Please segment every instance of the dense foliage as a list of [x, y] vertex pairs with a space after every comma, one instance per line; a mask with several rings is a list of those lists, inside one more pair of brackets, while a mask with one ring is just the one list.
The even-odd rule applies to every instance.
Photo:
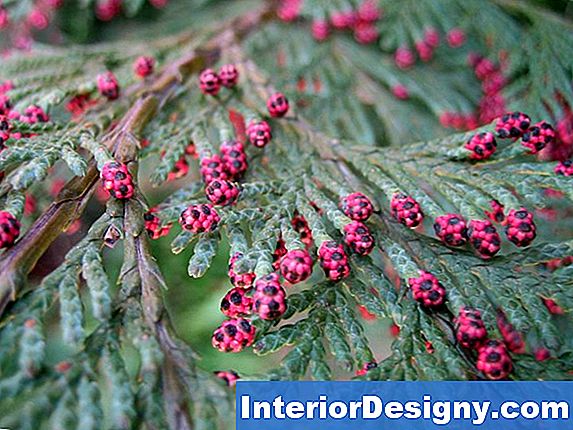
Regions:
[[[7, 51], [0, 67], [0, 246], [6, 248], [0, 255], [0, 426], [23, 428], [225, 428], [230, 425], [236, 352], [265, 356], [240, 377], [262, 379], [336, 378], [399, 379], [569, 379], [573, 369], [570, 314], [573, 304], [572, 164], [573, 142], [573, 27], [564, 2], [502, 0], [192, 1], [108, 1], [119, 23], [103, 24], [100, 2], [4, 2], [0, 12], [8, 22]], [[192, 327], [199, 344], [213, 343], [208, 359], [225, 366], [214, 375], [211, 361], [201, 361], [194, 345], [176, 333], [180, 327]], [[391, 320], [394, 338], [389, 352], [381, 355], [379, 326], [367, 326], [370, 319]], [[31, 10], [51, 4], [49, 25], [29, 31]], [[230, 278], [222, 295], [199, 277], [226, 275]], [[99, 44], [73, 45], [89, 39], [81, 20], [97, 23]], [[26, 43], [19, 43], [14, 31], [27, 25]]]

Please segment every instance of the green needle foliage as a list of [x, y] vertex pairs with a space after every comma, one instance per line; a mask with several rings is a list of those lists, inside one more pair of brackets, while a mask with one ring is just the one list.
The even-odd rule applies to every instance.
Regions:
[[[282, 350], [277, 368], [243, 378], [288, 380], [305, 378], [328, 379], [378, 363], [362, 377], [375, 380], [478, 380], [487, 377], [476, 368], [477, 354], [457, 343], [455, 317], [464, 305], [479, 309], [490, 338], [501, 339], [500, 318], [524, 338], [525, 350], [512, 353], [512, 380], [569, 379], [573, 368], [570, 313], [573, 309], [573, 267], [572, 178], [555, 174], [551, 155], [567, 151], [565, 134], [551, 154], [531, 155], [516, 141], [501, 139], [496, 153], [487, 161], [473, 162], [464, 146], [475, 133], [495, 130], [493, 118], [478, 118], [470, 131], [455, 132], [442, 126], [450, 113], [473, 115], [484, 93], [468, 62], [468, 54], [475, 53], [503, 66], [504, 83], [497, 93], [505, 110], [518, 110], [554, 124], [571, 122], [573, 62], [573, 24], [563, 12], [565, 2], [502, 0], [380, 0], [385, 17], [373, 24], [380, 37], [368, 45], [357, 43], [349, 32], [335, 32], [322, 43], [312, 39], [310, 22], [328, 19], [337, 11], [357, 8], [361, 2], [305, 0], [294, 22], [282, 22], [276, 14], [287, 1], [175, 1], [158, 21], [135, 25], [131, 37], [90, 45], [57, 47], [37, 44], [29, 53], [12, 54], [0, 64], [0, 80], [11, 80], [13, 89], [6, 93], [18, 113], [34, 103], [50, 115], [50, 121], [30, 124], [13, 119], [11, 136], [0, 155], [0, 208], [23, 220], [22, 234], [14, 246], [0, 253], [0, 426], [21, 429], [133, 429], [211, 429], [232, 426], [233, 391], [206, 369], [192, 347], [179, 337], [165, 303], [165, 273], [175, 257], [153, 255], [143, 216], [153, 204], [161, 225], [174, 224], [171, 252], [189, 254], [188, 273], [191, 278], [203, 277], [220, 254], [241, 254], [234, 271], [262, 277], [274, 271], [273, 256], [280, 236], [289, 251], [306, 247], [290, 220], [296, 215], [304, 216], [313, 235], [310, 254], [317, 262], [309, 280], [287, 289], [287, 313], [273, 322], [252, 316], [257, 332], [252, 350], [262, 356]], [[432, 225], [437, 216], [455, 212], [468, 220], [485, 219], [495, 199], [507, 212], [524, 207], [536, 215], [538, 236], [531, 246], [519, 249], [504, 238], [501, 253], [485, 261], [468, 247], [448, 248], [434, 236]], [[207, 203], [198, 161], [217, 153], [221, 142], [237, 139], [245, 143], [249, 165], [237, 204], [217, 209], [221, 219], [215, 232], [193, 234], [178, 228], [178, 217], [190, 204]], [[327, 240], [343, 241], [344, 227], [352, 221], [337, 207], [340, 198], [359, 191], [371, 198], [376, 211], [367, 222], [377, 244], [370, 256], [350, 256], [351, 275], [338, 283], [326, 278], [318, 265], [317, 249]], [[393, 60], [397, 48], [413, 47], [430, 27], [443, 36], [456, 26], [465, 30], [466, 43], [455, 50], [443, 41], [430, 61], [399, 69]], [[129, 200], [108, 199], [104, 209], [93, 210], [102, 167], [112, 159], [128, 164], [137, 191]], [[419, 277], [421, 270], [434, 274], [447, 291], [446, 307], [431, 311], [413, 300], [407, 279]], [[378, 318], [388, 318], [400, 329], [388, 357], [375, 357], [359, 306]], [[237, 86], [214, 97], [201, 94], [197, 77], [203, 68], [235, 63], [241, 75]], [[396, 193], [408, 194], [420, 204], [425, 216], [423, 225], [412, 231], [392, 218], [389, 204]], [[53, 251], [62, 235], [79, 218], [89, 226], [57, 265], [42, 273], [42, 257]], [[272, 127], [272, 141], [263, 149], [248, 144], [244, 125], [264, 118]], [[97, 96], [96, 75], [110, 69], [120, 82], [121, 96], [113, 102]], [[285, 118], [267, 118], [266, 101], [276, 90], [286, 94], [291, 108]], [[133, 75], [132, 63], [143, 54], [156, 58], [156, 72], [142, 80]], [[72, 117], [65, 107], [72, 97], [90, 94], [94, 103]], [[33, 194], [48, 207], [41, 213], [24, 217], [27, 196]], [[186, 181], [169, 181], [183, 156], [191, 169]], [[128, 15], [134, 15], [143, 1], [125, 1]], [[55, 198], [48, 195], [55, 181], [67, 180]], [[399, 84], [409, 91], [405, 101], [393, 94]], [[53, 347], [61, 337], [66, 349], [54, 355]], [[558, 315], [544, 304], [549, 298], [560, 308]], [[550, 359], [540, 361], [539, 350], [548, 351]], [[200, 160], [185, 154], [192, 147]], [[74, 16], [67, 7], [63, 17]]]

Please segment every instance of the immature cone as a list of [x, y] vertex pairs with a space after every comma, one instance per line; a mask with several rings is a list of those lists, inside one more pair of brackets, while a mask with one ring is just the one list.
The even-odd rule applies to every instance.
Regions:
[[221, 301], [220, 308], [222, 313], [229, 317], [243, 317], [251, 314], [253, 305], [253, 299], [248, 294], [251, 290], [238, 287], [235, 287], [228, 292]]
[[551, 352], [546, 348], [541, 347], [534, 350], [534, 356], [536, 361], [541, 362], [545, 361], [551, 358]]
[[423, 62], [427, 62], [431, 60], [433, 56], [434, 50], [432, 47], [423, 40], [422, 40], [415, 42], [415, 47], [419, 57]]
[[215, 179], [208, 183], [206, 190], [206, 196], [214, 205], [225, 206], [231, 205], [235, 203], [240, 193], [239, 187], [234, 183], [227, 180]]
[[270, 142], [272, 138], [271, 129], [269, 125], [266, 121], [259, 121], [261, 122], [252, 121], [248, 126], [246, 132], [248, 136], [249, 140], [254, 146], [258, 148], [262, 148]]
[[531, 242], [536, 238], [536, 226], [533, 220], [533, 215], [524, 208], [518, 210], [514, 209], [510, 210], [506, 220], [506, 230], [505, 230], [507, 238], [518, 247], [525, 247], [531, 244]]
[[30, 124], [40, 123], [49, 121], [49, 117], [47, 113], [43, 109], [37, 105], [29, 105], [25, 110], [23, 114], [19, 116], [19, 121], [24, 122]]
[[225, 180], [229, 179], [229, 175], [226, 169], [226, 165], [218, 154], [215, 154], [210, 157], [205, 157], [201, 159], [200, 166], [201, 164], [200, 170], [203, 180], [207, 185], [211, 182], [216, 179]]
[[255, 313], [261, 318], [265, 320], [274, 320], [281, 317], [286, 312], [286, 293], [279, 281], [279, 277], [276, 273], [272, 273], [257, 280], [255, 284], [255, 291], [253, 295], [254, 307]]
[[327, 39], [330, 33], [330, 29], [328, 21], [322, 20], [316, 19], [318, 20], [313, 20], [311, 27], [311, 32], [314, 39], [318, 41], [323, 41]]
[[238, 180], [243, 177], [248, 168], [247, 156], [246, 155], [243, 144], [237, 141], [232, 141], [230, 142], [225, 142], [222, 144], [220, 149], [221, 153], [221, 158], [223, 165], [223, 171], [228, 172], [229, 179]]
[[513, 367], [511, 357], [510, 357], [504, 344], [497, 340], [489, 340], [478, 350], [478, 360], [476, 366], [488, 379], [495, 380], [505, 379], [511, 372]]
[[359, 19], [365, 21], [370, 22], [374, 22], [380, 19], [382, 15], [382, 10], [379, 8], [377, 0], [362, 0], [357, 10], [357, 15]]
[[302, 0], [287, 0], [279, 2], [277, 11], [277, 15], [282, 21], [286, 22], [290, 22], [294, 20], [299, 16], [302, 5]]
[[406, 100], [410, 97], [409, 91], [407, 87], [401, 84], [396, 84], [398, 85], [394, 85], [391, 89], [393, 94], [397, 99], [402, 100]]
[[3, 30], [9, 25], [10, 21], [10, 17], [7, 10], [5, 9], [3, 5], [0, 5], [0, 30]]
[[214, 375], [225, 382], [227, 386], [232, 387], [236, 386], [236, 381], [241, 378], [240, 377], [235, 371], [229, 370], [231, 371], [216, 371], [215, 370]]
[[102, 21], [109, 21], [118, 15], [121, 11], [121, 4], [122, 0], [104, 0], [96, 2], [95, 13], [97, 18]]
[[490, 60], [488, 58], [484, 58], [480, 56], [477, 56], [471, 59], [472, 64], [471, 64], [474, 69], [474, 72], [479, 81], [483, 81], [498, 71], [498, 67]]
[[0, 248], [7, 248], [13, 245], [18, 237], [20, 233], [20, 222], [10, 213], [6, 211], [0, 211]]
[[232, 284], [236, 287], [245, 288], [251, 287], [256, 277], [255, 273], [246, 273], [240, 274], [236, 273], [235, 268], [235, 263], [243, 257], [243, 253], [235, 253], [231, 258], [229, 265], [228, 275]]
[[379, 37], [379, 32], [377, 27], [374, 23], [365, 21], [360, 21], [353, 27], [353, 34], [354, 38], [358, 43], [363, 44], [369, 44], [373, 43], [377, 41]]
[[418, 301], [422, 306], [430, 308], [439, 307], [444, 304], [446, 296], [446, 290], [435, 276], [430, 273], [421, 270], [419, 278], [409, 278], [408, 283], [411, 289], [414, 300]]
[[296, 249], [286, 253], [286, 255], [282, 257], [280, 264], [281, 275], [289, 282], [293, 284], [299, 283], [307, 279], [312, 273], [313, 260], [306, 249]]
[[339, 204], [340, 209], [351, 219], [357, 221], [366, 221], [370, 217], [373, 212], [373, 206], [368, 197], [359, 192], [354, 192], [342, 198]]
[[485, 132], [474, 135], [466, 144], [465, 148], [470, 151], [470, 158], [476, 160], [484, 160], [489, 158], [495, 153], [497, 145], [494, 134], [490, 132]]
[[462, 29], [458, 28], [453, 28], [447, 33], [446, 38], [449, 46], [453, 48], [457, 48], [461, 46], [465, 43], [466, 39], [466, 37], [465, 33]]
[[330, 22], [335, 29], [341, 30], [353, 28], [356, 23], [358, 18], [356, 11], [349, 9], [344, 11], [337, 11], [333, 12], [330, 18]]
[[375, 244], [374, 238], [366, 225], [358, 221], [353, 221], [344, 227], [344, 240], [347, 246], [356, 254], [364, 256], [371, 253]]
[[517, 138], [522, 136], [529, 128], [532, 120], [526, 114], [519, 112], [509, 112], [499, 118], [497, 121], [495, 130], [498, 136], [502, 138]]
[[119, 85], [117, 79], [114, 74], [110, 71], [97, 75], [97, 84], [98, 90], [101, 95], [105, 97], [109, 100], [116, 100], [119, 96], [120, 90]]
[[220, 70], [218, 75], [221, 85], [227, 88], [232, 88], [237, 84], [239, 77], [239, 73], [236, 67], [232, 64], [227, 64], [222, 66]]
[[468, 306], [466, 306], [460, 309], [458, 317], [454, 321], [456, 325], [456, 340], [464, 347], [470, 349], [474, 349], [482, 344], [487, 338], [487, 331], [481, 317], [481, 313], [477, 310]]
[[153, 57], [146, 56], [142, 56], [137, 58], [133, 65], [134, 73], [138, 76], [142, 78], [146, 77], [152, 74], [154, 70], [155, 61]]
[[397, 193], [392, 197], [391, 204], [391, 213], [394, 218], [402, 224], [410, 228], [414, 228], [421, 224], [424, 217], [423, 213], [417, 201], [411, 197], [401, 193]]
[[106, 163], [103, 167], [100, 175], [102, 179], [104, 189], [108, 191], [111, 196], [118, 199], [128, 199], [132, 197], [134, 193], [134, 187], [131, 175], [126, 165], [116, 161], [112, 161]]
[[169, 233], [171, 226], [170, 224], [163, 226], [161, 225], [161, 221], [158, 217], [154, 215], [151, 210], [144, 214], [144, 222], [145, 228], [148, 234], [151, 239], [155, 240], [167, 235]]
[[467, 236], [470, 243], [476, 251], [482, 258], [487, 259], [493, 257], [499, 252], [501, 245], [501, 239], [496, 229], [490, 221], [486, 220], [471, 220], [467, 232]]
[[289, 108], [289, 103], [286, 97], [282, 93], [278, 92], [270, 96], [267, 102], [267, 106], [269, 113], [272, 117], [283, 117], [288, 112]]
[[215, 230], [220, 222], [220, 217], [214, 208], [209, 204], [193, 204], [183, 211], [179, 221], [182, 227], [186, 230], [196, 234]]
[[214, 333], [212, 337], [212, 346], [222, 352], [232, 352], [234, 353], [242, 351], [246, 347], [251, 346], [254, 340], [256, 332], [256, 329], [249, 320], [242, 318], [225, 320], [218, 329]]
[[424, 31], [424, 41], [430, 46], [434, 48], [438, 47], [440, 43], [440, 37], [439, 33], [435, 28], [432, 27], [428, 28]]
[[218, 74], [211, 69], [206, 69], [202, 71], [199, 77], [199, 83], [200, 89], [203, 94], [210, 95], [215, 95], [219, 93], [220, 87], [220, 80]]
[[521, 144], [528, 149], [531, 154], [536, 154], [547, 146], [555, 141], [556, 135], [555, 131], [551, 125], [545, 121], [541, 121], [530, 128], [523, 134]]
[[573, 160], [569, 159], [558, 163], [554, 170], [555, 174], [566, 176], [566, 177], [573, 176]]
[[394, 57], [394, 61], [397, 66], [402, 69], [407, 69], [414, 65], [415, 61], [415, 57], [413, 52], [409, 48], [405, 47], [399, 47], [395, 52]]
[[467, 230], [465, 221], [459, 214], [446, 214], [436, 218], [434, 225], [434, 229], [436, 236], [446, 244], [453, 247], [458, 247], [464, 245], [467, 239]]
[[318, 251], [318, 254], [321, 266], [325, 273], [326, 277], [333, 281], [339, 281], [349, 276], [350, 272], [350, 268], [347, 256], [342, 245], [337, 243], [334, 241], [324, 241], [321, 245]]
[[482, 92], [487, 96], [491, 96], [496, 95], [503, 89], [507, 82], [505, 76], [500, 72], [496, 72], [487, 77], [482, 83]]

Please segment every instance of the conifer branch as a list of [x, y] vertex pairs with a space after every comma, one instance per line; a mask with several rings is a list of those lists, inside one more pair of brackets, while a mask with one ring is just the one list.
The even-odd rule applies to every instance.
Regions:
[[[180, 85], [205, 65], [216, 60], [221, 50], [231, 42], [244, 37], [262, 22], [274, 16], [273, 8], [267, 8], [248, 13], [230, 22], [222, 32], [211, 40], [201, 52], [192, 52], [168, 67], [147, 89], [137, 88], [142, 94], [126, 113], [118, 126], [102, 139], [106, 147], [111, 150], [119, 161], [128, 162], [134, 159], [139, 145], [137, 138], [154, 115], [157, 108], [167, 102], [175, 85]], [[75, 178], [63, 188], [61, 195], [63, 200], [53, 203], [19, 242], [18, 244], [0, 258], [0, 269], [4, 275], [0, 283], [0, 316], [10, 301], [13, 301], [24, 278], [53, 241], [76, 219], [81, 215], [97, 181], [97, 170], [93, 159], [87, 173], [83, 178]]]
[[[34, 427], [94, 428], [105, 419], [113, 428], [216, 428], [225, 420], [232, 394], [220, 381], [232, 385], [238, 376], [228, 371], [206, 374], [195, 353], [208, 343], [225, 353], [251, 348], [260, 357], [283, 349], [278, 366], [263, 374], [242, 377], [269, 379], [330, 379], [342, 370], [366, 379], [567, 379], [571, 368], [570, 341], [560, 336], [573, 309], [573, 241], [570, 234], [571, 180], [571, 93], [570, 31], [558, 38], [550, 28], [569, 29], [570, 22], [543, 7], [503, 0], [351, 0], [358, 21], [342, 23], [336, 1], [269, 1], [245, 13], [239, 2], [226, 3], [229, 21], [205, 20], [189, 31], [149, 43], [109, 43], [87, 49], [59, 48], [7, 60], [2, 72], [15, 81], [1, 86], [13, 104], [12, 119], [1, 121], [0, 193], [3, 253], [0, 257], [0, 395], [0, 413], [11, 427], [23, 421], [12, 411], [20, 406]], [[173, 226], [172, 245], [158, 243], [153, 249], [171, 249], [191, 278], [200, 278], [222, 258], [230, 262], [228, 275], [233, 287], [219, 303], [226, 320], [191, 349], [175, 332], [179, 324], [165, 306], [164, 285], [181, 272], [161, 270], [161, 254], [152, 255], [151, 240], [161, 240]], [[110, 196], [104, 213], [51, 274], [25, 291], [26, 277], [63, 229], [80, 216], [92, 194], [100, 201], [97, 172]], [[390, 356], [379, 358], [364, 319], [387, 318], [393, 325]], [[44, 323], [56, 303], [67, 360], [52, 369], [49, 357], [54, 328]], [[37, 206], [45, 206], [52, 177], [75, 175], [38, 219], [28, 196], [42, 194]], [[108, 253], [103, 251], [122, 240], [123, 262], [116, 288]], [[134, 370], [126, 346], [134, 347], [139, 367]], [[495, 363], [483, 356], [490, 348], [503, 358]], [[159, 197], [164, 200], [150, 209], [147, 203]], [[0, 109], [9, 109], [7, 100], [0, 96]], [[162, 188], [148, 194], [148, 184]], [[72, 118], [61, 110], [64, 100]]]

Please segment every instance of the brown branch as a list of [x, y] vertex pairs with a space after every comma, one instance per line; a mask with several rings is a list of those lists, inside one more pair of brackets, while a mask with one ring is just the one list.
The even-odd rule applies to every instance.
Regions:
[[170, 428], [176, 430], [192, 430], [191, 420], [187, 404], [187, 398], [181, 390], [179, 378], [171, 359], [168, 360], [170, 361], [162, 366], [162, 374], [164, 398], [164, 402], [167, 420]]
[[[162, 381], [164, 397], [164, 407], [170, 428], [180, 430], [190, 430], [192, 426], [188, 407], [189, 399], [184, 383], [190, 385], [191, 381], [186, 378], [182, 378], [180, 374], [189, 375], [191, 371], [183, 353], [172, 336], [172, 326], [167, 312], [164, 307], [160, 289], [164, 283], [162, 276], [149, 248], [149, 242], [145, 235], [131, 236], [128, 232], [127, 239], [135, 250], [135, 256], [137, 263], [138, 276], [141, 282], [141, 304], [145, 320], [148, 326], [154, 333], [164, 355], [164, 360], [162, 366]], [[128, 205], [140, 205], [136, 202], [129, 202]], [[142, 210], [141, 206], [133, 210]]]
[[[18, 242], [0, 258], [0, 315], [9, 302], [15, 300], [18, 291], [28, 273], [32, 270], [39, 259], [59, 235], [75, 220], [81, 215], [94, 189], [98, 179], [98, 171], [94, 160], [90, 160], [87, 174], [83, 177], [75, 177], [68, 182], [56, 199]], [[114, 132], [105, 138], [106, 145], [111, 149], [121, 144], [127, 137], [140, 132], [153, 114], [156, 104], [148, 95], [136, 101]]]
[[[192, 51], [176, 62], [166, 67], [160, 75], [150, 84], [148, 89], [140, 89], [138, 97], [116, 128], [102, 139], [105, 145], [113, 151], [118, 160], [128, 162], [136, 159], [138, 145], [136, 137], [141, 132], [157, 111], [162, 106], [170, 99], [174, 89], [203, 67], [216, 61], [223, 49], [234, 41], [243, 38], [259, 25], [275, 16], [273, 7], [250, 12], [230, 22], [222, 33], [215, 37], [200, 51]], [[34, 267], [37, 261], [60, 234], [68, 226], [81, 215], [98, 179], [98, 174], [94, 160], [90, 160], [87, 176], [70, 180], [65, 186], [56, 201], [51, 205], [18, 242], [0, 258], [0, 316], [8, 303], [14, 300], [25, 278]]]
[[0, 315], [4, 310], [7, 304], [15, 299], [18, 287], [22, 284], [25, 277], [50, 245], [76, 218], [77, 214], [81, 214], [93, 190], [93, 185], [97, 182], [98, 172], [93, 164], [83, 178], [76, 177], [71, 180], [60, 194], [62, 198], [53, 203], [16, 244], [4, 254], [0, 260]]

